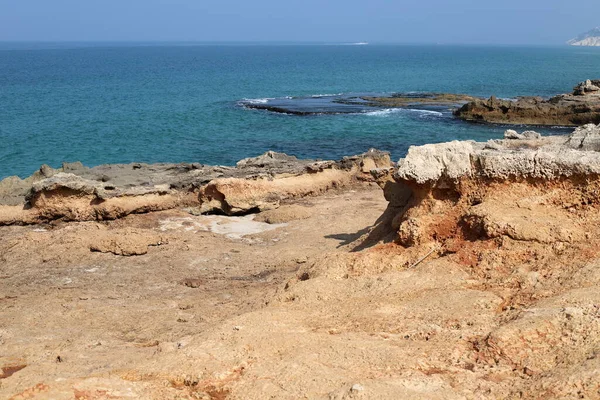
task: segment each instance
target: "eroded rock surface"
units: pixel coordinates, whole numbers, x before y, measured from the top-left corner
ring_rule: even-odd
[[[331,189],[344,187],[358,180],[372,180],[371,169],[392,167],[388,153],[371,150],[361,155],[348,157],[338,162],[328,161],[300,160],[282,153],[268,152],[258,157],[241,160],[236,167],[206,166],[199,164],[152,164],[104,165],[88,169],[80,163],[66,164],[58,170],[44,166],[33,176],[24,180],[14,177],[7,178],[0,182],[0,225],[35,223],[59,219],[70,221],[105,220],[120,218],[129,214],[165,210],[181,207],[194,207],[200,212],[218,212],[232,215],[277,208],[282,201],[322,193]]]
[[[394,244],[349,255],[324,258],[304,268],[300,276],[308,281],[387,273],[400,265],[409,269],[442,263],[448,268],[458,267],[473,279],[471,288],[498,295],[501,302],[488,304],[494,309],[480,333],[470,336],[471,350],[463,352],[463,363],[475,374],[490,379],[490,398],[538,398],[541,392],[548,398],[596,397],[600,379],[592,376],[597,367],[593,362],[598,348],[599,313],[595,293],[598,289],[596,276],[600,250],[598,223],[600,219],[600,126],[588,125],[577,129],[570,136],[542,137],[534,133],[507,131],[506,139],[487,143],[454,142],[410,148],[406,158],[400,160],[389,189],[410,191],[403,204],[391,204],[372,232],[385,226],[394,233]],[[453,371],[453,381],[469,386],[459,373]],[[440,369],[448,368],[454,362],[438,360]],[[435,335],[444,335],[442,328]],[[472,294],[473,300],[482,294]],[[482,298],[472,304],[482,304]],[[449,311],[447,315],[460,315]]]
[[[166,242],[164,238],[157,234],[139,229],[126,228],[121,230],[114,231],[106,230],[100,230],[92,243],[90,243],[90,250],[94,252],[111,253],[116,255],[129,256],[142,255],[148,253],[148,246],[159,246]]]
[[[430,183],[434,185],[440,185],[465,177],[474,178],[502,179],[517,178],[540,178],[549,179],[579,175],[588,175],[593,176],[600,173],[600,152],[594,150],[599,149],[600,130],[598,126],[591,124],[576,129],[570,136],[556,136],[542,137],[529,132],[515,136],[515,131],[507,131],[506,140],[492,140],[486,143],[460,141],[414,147],[410,148],[406,157],[400,161],[396,175],[399,179],[420,184]]]
[[[507,132],[504,139],[486,143],[455,142],[415,147],[394,167],[385,167],[385,159],[353,159],[347,168],[336,162],[318,168],[308,165],[309,174],[249,178],[247,194],[242,180],[233,176],[217,187],[228,207],[266,207],[280,201],[283,206],[257,215],[256,220],[281,223],[276,225],[251,220],[254,216],[237,217],[194,215],[178,210],[132,215],[117,220],[0,227],[0,282],[5,292],[0,293],[0,397],[33,398],[282,399],[558,399],[597,398],[600,385],[600,308],[600,175],[598,171],[598,126],[588,125],[564,137],[542,137],[532,132]],[[352,171],[358,184],[307,198],[303,178]],[[268,155],[249,164],[287,163]],[[380,189],[365,179],[368,174],[384,189],[385,201]],[[134,257],[118,257],[113,254],[142,253]],[[85,188],[80,196],[99,195]],[[108,253],[90,251],[100,244]],[[267,193],[279,195],[270,203]],[[233,224],[242,230],[233,236]]]

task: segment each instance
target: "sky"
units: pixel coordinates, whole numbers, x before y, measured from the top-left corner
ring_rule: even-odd
[[[0,0],[0,41],[181,41],[318,42],[325,43],[358,42],[473,44],[561,44],[581,33],[600,25],[600,0],[507,0],[499,1],[477,0],[27,0]]]

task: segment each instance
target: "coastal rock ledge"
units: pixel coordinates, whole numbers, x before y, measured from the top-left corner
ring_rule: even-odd
[[[270,151],[260,156],[239,161],[235,167],[213,166],[198,164],[114,164],[88,168],[79,163],[67,164],[56,170],[44,165],[30,178],[22,180],[17,177],[9,177],[0,182],[0,225],[17,225],[41,223],[55,220],[72,221],[114,220],[131,214],[187,207],[192,213],[219,213],[229,215],[239,215],[277,208],[282,202],[349,186],[358,181],[372,181],[370,170],[376,168],[390,168],[392,164],[388,153],[372,149],[366,153],[333,161],[300,160],[295,157]]]
[[[504,139],[485,142],[460,141],[411,147],[406,157],[400,160],[393,175],[393,183],[388,182],[384,189],[390,202],[387,214],[389,227],[393,232],[398,243],[411,246],[417,243],[438,242],[446,235],[458,234],[462,237],[497,237],[505,234],[516,240],[526,238],[540,242],[569,241],[585,237],[586,233],[573,223],[573,211],[581,207],[599,204],[600,198],[600,126],[590,124],[578,128],[569,136],[540,136],[537,132],[528,131],[521,134],[511,130],[506,131]],[[526,213],[531,213],[532,221],[527,224],[515,223]],[[558,206],[558,210],[548,211],[548,203]],[[450,227],[454,232],[439,232]],[[545,208],[545,212],[535,213]]]
[[[600,80],[587,80],[575,86],[572,93],[558,95],[546,100],[540,97],[519,97],[515,99],[499,99],[493,96],[486,100],[482,99],[476,99],[464,105],[454,112],[455,116],[466,121],[493,123],[523,125],[578,126],[590,123],[600,124]]]
[[[399,180],[419,184],[430,183],[436,187],[455,183],[463,178],[500,180],[537,178],[542,179],[555,179],[576,176],[593,176],[600,173],[600,127],[590,124],[576,129],[570,136],[554,136],[542,137],[535,132],[529,131],[519,134],[512,130],[506,131],[504,140],[491,140],[485,143],[469,141],[432,144],[410,148],[406,157],[399,161],[396,176]]]

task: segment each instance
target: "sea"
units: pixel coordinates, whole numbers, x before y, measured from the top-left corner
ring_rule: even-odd
[[[282,44],[144,43],[0,43],[0,179],[10,176],[28,177],[44,163],[57,168],[64,162],[80,161],[89,166],[110,163],[196,162],[205,164],[234,165],[236,161],[272,150],[310,159],[338,159],[374,148],[389,151],[395,161],[404,156],[410,146],[455,140],[501,138],[507,126],[470,123],[454,119],[450,110],[365,108],[335,113],[313,113],[301,116],[248,108],[248,104],[283,101],[306,103],[317,100],[325,109],[341,96],[408,94],[440,92],[511,98],[526,95],[550,96],[570,91],[576,83],[589,78],[600,78],[600,48],[420,45]],[[562,127],[535,128],[544,134],[559,134],[571,131]]]

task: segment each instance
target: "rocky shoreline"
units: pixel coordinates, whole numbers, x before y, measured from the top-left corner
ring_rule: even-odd
[[[480,99],[469,102],[454,112],[455,117],[466,121],[504,124],[550,126],[578,126],[591,123],[596,124],[600,123],[600,81],[588,80],[577,85],[571,94],[563,94],[555,96],[547,100],[539,97],[520,97],[515,100],[501,100],[494,96],[486,100]]]
[[[0,289],[0,398],[40,398],[259,399],[267,398],[363,399],[386,398],[429,399],[553,399],[596,398],[600,384],[600,193],[600,125],[579,126],[571,135],[544,137],[532,131],[506,131],[505,138],[486,142],[459,141],[410,147],[407,156],[393,164],[386,153],[375,151],[337,161],[308,161],[274,153],[240,161],[234,169],[196,165],[113,165],[91,168],[67,164],[59,171],[43,168],[35,176],[23,181],[12,178],[0,184],[5,204],[0,207]]]
[[[270,151],[260,156],[239,161],[235,167],[213,166],[198,164],[113,164],[88,168],[79,163],[65,163],[60,169],[53,169],[45,165],[29,178],[10,177],[0,181],[0,225],[41,223],[57,219],[75,221],[116,219],[132,213],[166,210],[183,206],[193,208],[199,213],[219,212],[228,215],[237,215],[274,208],[283,201],[346,186],[359,179],[366,180],[372,179],[369,171],[373,168],[388,168],[392,165],[388,153],[373,149],[365,153],[335,161],[300,160],[295,157]]]
[[[382,182],[394,165],[387,152],[372,149],[365,153],[335,161],[302,160],[282,153],[268,152],[260,156],[239,161],[235,167],[210,166],[197,163],[187,164],[110,164],[90,168],[78,163],[65,163],[59,170],[44,165],[29,178],[8,177],[0,182],[0,225],[33,224],[55,220],[74,221],[107,220],[120,218],[130,214],[186,207],[198,214],[219,213],[226,215],[242,215],[276,208],[283,202],[350,186],[355,182]],[[512,157],[513,145],[519,156],[564,166],[565,170],[535,172],[544,176],[557,175],[569,176],[586,167],[585,174],[598,166],[588,153],[577,153],[580,149],[597,151],[597,143],[586,137],[585,132],[595,132],[595,125],[591,124],[577,129],[567,140],[564,136],[543,136],[533,131],[526,131],[520,134],[512,130],[506,131],[504,140],[491,140],[484,144],[461,142],[460,146],[465,153],[464,166],[445,166],[445,174],[457,168],[464,169],[473,164],[486,166],[489,162],[472,153],[476,150],[486,156],[495,150],[504,160]],[[438,161],[431,155],[424,155],[424,159],[415,166],[413,174],[422,180]],[[502,168],[513,168],[516,175],[534,172],[523,170],[532,166],[519,159]],[[401,166],[411,162],[412,147],[406,159],[399,160]],[[526,152],[522,147],[536,147],[536,153]],[[426,145],[415,148],[422,150],[441,145]],[[459,145],[451,142],[449,150]]]

